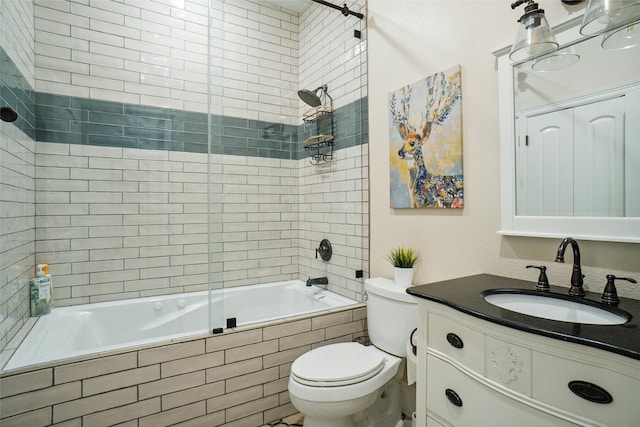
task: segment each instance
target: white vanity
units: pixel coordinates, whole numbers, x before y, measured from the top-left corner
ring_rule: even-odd
[[[535,289],[535,283],[489,275],[478,275],[409,288],[408,292],[419,298],[417,409],[418,427],[433,426],[516,426],[520,427],[585,426],[638,427],[640,420],[640,333],[639,329],[640,301],[624,299],[618,307],[632,315],[630,321],[620,325],[594,325],[555,321],[524,315],[488,304],[481,295],[489,289],[511,288]],[[600,295],[590,294],[585,298],[598,301]],[[552,291],[566,293],[567,289],[553,287]]]

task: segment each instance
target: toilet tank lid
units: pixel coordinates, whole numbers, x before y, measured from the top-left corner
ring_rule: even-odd
[[[417,304],[417,298],[407,293],[405,288],[396,285],[394,281],[386,278],[370,278],[365,280],[365,290],[370,293],[382,296],[393,300]]]

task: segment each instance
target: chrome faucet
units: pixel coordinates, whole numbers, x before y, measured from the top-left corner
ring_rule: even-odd
[[[555,262],[559,262],[564,263],[564,253],[567,246],[571,244],[573,252],[573,269],[570,284],[569,295],[581,297],[586,295],[586,294],[583,288],[583,278],[580,261],[580,252],[578,244],[573,238],[568,237],[563,239],[558,248],[557,254]]]
[[[326,277],[321,277],[317,278],[308,278],[306,282],[306,286],[310,286],[314,285],[319,286],[328,286],[328,278]]]

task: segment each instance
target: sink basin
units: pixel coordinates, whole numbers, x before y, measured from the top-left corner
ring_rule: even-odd
[[[530,293],[524,290],[497,290],[485,291],[483,297],[487,302],[504,309],[536,317],[559,321],[584,324],[612,325],[625,324],[631,317],[621,310],[611,307],[602,307],[595,303],[590,303],[566,296],[555,294]]]

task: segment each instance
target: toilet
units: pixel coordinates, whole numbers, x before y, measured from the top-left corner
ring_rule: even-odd
[[[408,341],[417,324],[417,303],[414,297],[406,293],[406,289],[396,285],[390,279],[372,278],[365,281],[368,333],[372,345],[366,346],[356,342],[332,344],[314,349],[298,357],[292,364],[288,387],[291,402],[304,416],[304,427],[391,427],[402,426],[400,403],[399,382],[404,376]]]

